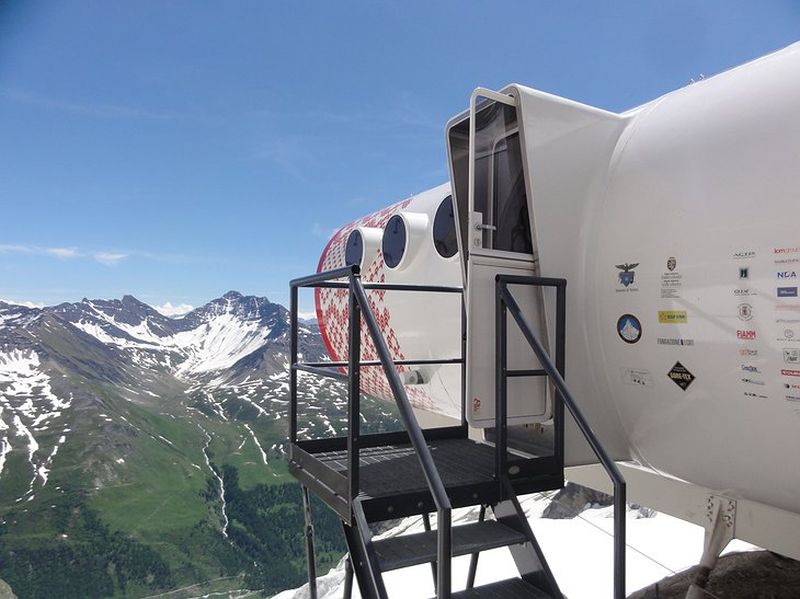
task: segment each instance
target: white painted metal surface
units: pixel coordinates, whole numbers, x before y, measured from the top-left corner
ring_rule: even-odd
[[[800,514],[800,476],[796,476],[800,436],[800,107],[800,44],[674,92],[627,113],[614,114],[516,85],[504,89],[519,101],[535,253],[542,275],[568,279],[567,383],[616,459],[632,459],[654,472],[662,472],[740,501]],[[439,356],[458,349],[443,339],[457,337],[459,313],[403,298],[391,304],[391,324],[396,331],[413,330],[400,343],[407,357]],[[430,246],[401,274],[384,273],[387,280],[417,283],[456,284],[462,279],[457,259],[443,260]],[[420,407],[453,415],[459,392],[456,368],[452,377],[439,370]],[[567,430],[567,458],[570,465],[592,462],[579,436]],[[436,200],[414,200],[405,209],[432,214]],[[437,198],[448,194],[441,186]]]

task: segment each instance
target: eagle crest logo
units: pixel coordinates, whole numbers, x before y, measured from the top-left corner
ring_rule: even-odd
[[[638,267],[639,263],[627,263],[614,266],[621,271],[618,274],[620,284],[626,288],[634,283],[635,273],[634,269]]]

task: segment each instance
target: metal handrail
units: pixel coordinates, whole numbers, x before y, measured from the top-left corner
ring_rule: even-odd
[[[362,283],[359,267],[355,265],[322,272],[292,280],[290,284],[290,352],[291,356],[290,377],[290,439],[293,444],[297,441],[297,415],[296,410],[297,372],[301,370],[325,376],[334,374],[325,368],[345,366],[345,363],[297,363],[298,342],[297,333],[297,290],[301,287],[349,289],[349,351],[346,374],[339,372],[337,377],[348,381],[349,390],[348,439],[348,476],[351,502],[359,491],[358,478],[360,366],[382,366],[399,411],[400,417],[416,454],[437,509],[437,599],[449,599],[451,594],[452,526],[451,518],[452,506],[420,426],[416,419],[404,387],[395,367],[401,363],[461,363],[463,368],[464,357],[459,359],[429,360],[394,360],[366,295],[366,290],[426,291],[444,293],[464,293],[461,288],[438,286],[399,285]],[[378,361],[362,362],[360,358],[360,321],[363,318],[379,358]],[[348,277],[347,283],[334,280]]]
[[[361,309],[362,316],[369,332],[389,383],[402,420],[419,461],[437,509],[437,531],[438,535],[437,546],[437,598],[446,599],[450,598],[451,580],[451,513],[452,507],[443,482],[436,467],[420,426],[417,421],[402,382],[394,367],[390,351],[370,305],[363,285],[358,277],[352,279],[354,295]]]
[[[498,314],[505,324],[505,308],[509,311],[549,377],[558,391],[557,395],[568,408],[578,427],[613,483],[614,505],[614,599],[625,599],[625,532],[626,482],[615,462],[606,451],[566,385],[565,380],[526,320],[519,305],[508,288],[508,284],[515,284],[533,286],[554,286],[559,290],[558,307],[558,324],[563,327],[564,321],[565,301],[563,292],[567,280],[550,278],[497,275],[496,279],[497,297],[499,301]],[[559,362],[563,362],[563,345],[558,349],[561,354]]]

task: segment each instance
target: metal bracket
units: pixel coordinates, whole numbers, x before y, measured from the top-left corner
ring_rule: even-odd
[[[705,588],[711,572],[715,566],[721,553],[735,536],[736,512],[736,501],[727,497],[710,494],[707,498],[706,506],[705,525],[704,550],[694,581],[687,592],[686,599],[704,599],[706,595]]]

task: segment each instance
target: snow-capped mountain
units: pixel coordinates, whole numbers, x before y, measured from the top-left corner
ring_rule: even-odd
[[[120,300],[84,300],[77,303],[68,303],[41,310],[42,314],[53,314],[106,345],[127,351],[136,362],[160,359],[166,367],[174,369],[176,375],[189,379],[194,375],[225,370],[232,367],[241,359],[267,346],[285,348],[288,331],[288,317],[285,308],[262,297],[244,296],[237,292],[231,291],[205,305],[177,318],[167,317],[148,305],[131,296],[125,296]],[[307,327],[300,334],[307,340],[312,331]],[[315,346],[314,353],[320,353],[323,348]],[[25,313],[33,316],[35,309]],[[16,312],[9,305],[9,313]]]
[[[230,292],[180,317],[168,317],[130,295],[118,300],[90,299],[43,308],[0,302],[0,583],[5,579],[19,596],[142,596],[230,573],[232,588],[285,588],[303,569],[293,563],[278,574],[265,566],[272,545],[262,545],[264,527],[283,526],[275,538],[287,544],[301,528],[285,517],[276,524],[266,514],[242,512],[240,494],[257,493],[265,507],[285,496],[283,490],[267,501],[268,487],[296,489],[283,459],[288,407],[289,314],[285,308],[264,298]],[[347,422],[345,386],[336,380],[303,375],[299,377],[300,433],[320,437],[341,431]],[[301,322],[298,349],[306,360],[323,360],[327,355],[315,322]],[[389,406],[365,399],[361,409],[370,426],[385,427],[397,422]],[[35,573],[53,558],[55,550],[63,559],[56,577],[39,578]],[[77,575],[84,563],[91,563],[96,580]],[[124,562],[128,570],[111,575]],[[95,544],[86,544],[87,533]]]
[[[287,309],[262,297],[246,296],[232,291],[176,319],[165,316],[129,294],[120,300],[88,300],[42,308],[0,302],[0,478],[11,450],[18,449],[27,452],[33,477],[21,499],[31,497],[36,481],[46,484],[49,467],[71,428],[61,423],[74,402],[76,377],[93,382],[117,383],[116,391],[130,401],[161,397],[165,388],[185,386],[191,395],[199,393],[214,405],[214,392],[223,393],[241,383],[258,386],[263,393],[285,389],[289,326]],[[313,323],[301,326],[300,349],[315,360],[327,355]],[[53,376],[58,380],[59,392],[54,392]]]

